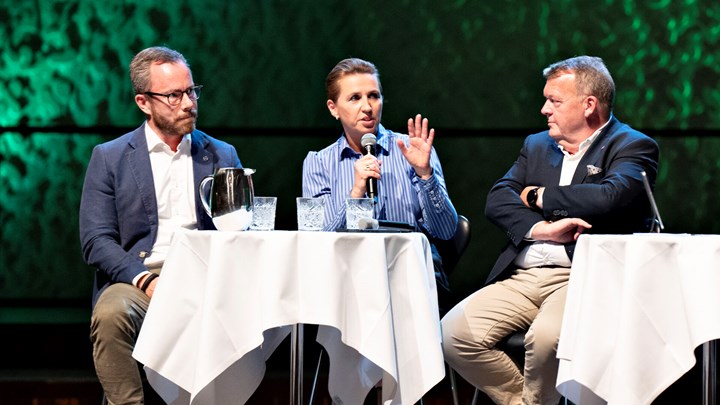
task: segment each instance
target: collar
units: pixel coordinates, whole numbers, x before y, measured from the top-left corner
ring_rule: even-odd
[[[610,119],[593,133],[592,135],[580,143],[577,154],[572,155],[564,149],[561,145],[557,144],[558,147],[563,154],[567,156],[572,156],[576,155],[581,157],[584,153],[597,138],[602,131],[606,128],[612,118],[612,114]]]
[[[145,129],[145,135],[148,148],[148,152],[156,152],[166,150],[166,147],[169,151],[169,146],[163,142],[157,134],[146,122],[144,127]],[[178,152],[184,152],[185,150],[189,150],[191,143],[191,133],[187,133],[189,134],[184,135],[178,147]]]
[[[376,138],[376,155],[380,155],[382,151],[386,151],[389,150],[388,145],[391,137],[389,135],[390,131],[387,130],[379,123]],[[351,148],[344,133],[343,134],[338,141],[338,145],[340,149],[340,160],[347,158],[356,158],[362,155]]]

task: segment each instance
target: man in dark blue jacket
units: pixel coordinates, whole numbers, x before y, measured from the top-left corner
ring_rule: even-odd
[[[542,72],[547,81],[544,90],[545,102],[540,112],[547,117],[549,130],[527,137],[516,161],[504,177],[495,183],[487,198],[486,216],[510,238],[487,279],[487,285],[458,304],[442,320],[444,353],[449,364],[498,404],[557,404],[560,396],[555,387],[558,365],[556,352],[575,242],[581,233],[629,233],[646,231],[650,208],[644,189],[641,172],[645,171],[652,183],[656,176],[659,151],[655,141],[617,120],[612,113],[615,89],[611,75],[600,58],[580,56],[552,64]],[[525,341],[525,368],[521,371],[504,352],[496,348],[496,344],[511,333],[528,328]]]
[[[85,262],[96,268],[91,325],[91,338],[96,371],[109,404],[142,404],[144,400],[141,379],[137,363],[132,357],[132,351],[165,259],[173,232],[178,229],[215,229],[198,198],[198,182],[221,167],[241,167],[235,147],[211,137],[195,128],[199,95],[202,87],[194,82],[188,63],[180,53],[164,47],[152,47],[139,52],[130,63],[130,74],[135,94],[135,102],[147,117],[145,123],[136,130],[94,148],[86,173],[80,208],[80,236]]]

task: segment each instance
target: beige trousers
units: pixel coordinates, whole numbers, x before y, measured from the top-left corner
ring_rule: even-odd
[[[99,297],[93,310],[91,321],[91,331],[90,335],[93,348],[93,356],[96,372],[101,383],[109,405],[144,404],[143,388],[138,362],[131,356],[150,301],[149,297],[139,289],[129,284],[120,283],[109,286]]]
[[[468,297],[453,308],[442,320],[443,348],[445,359],[461,376],[484,392],[497,404],[541,404],[556,405],[561,397],[555,387],[558,365],[556,354],[570,269],[545,267],[543,268],[518,269],[511,278],[486,286]],[[525,341],[525,366],[522,373],[507,354],[495,347],[500,340],[516,331],[528,329]]]

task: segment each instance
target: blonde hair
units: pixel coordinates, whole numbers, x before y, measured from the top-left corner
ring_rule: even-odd
[[[161,46],[157,46],[144,49],[134,56],[129,66],[130,77],[135,94],[141,94],[149,90],[151,86],[150,70],[150,66],[155,63],[184,63],[189,69],[189,65],[184,56],[177,51]]]
[[[357,58],[349,58],[341,61],[332,69],[326,78],[326,91],[327,99],[337,102],[337,98],[339,97],[340,89],[338,83],[339,80],[346,75],[351,74],[372,74],[377,78],[381,93],[382,91],[382,87],[380,83],[379,75],[378,71],[373,63]]]
[[[576,87],[578,94],[583,94],[595,96],[609,116],[613,109],[615,94],[615,85],[612,77],[602,59],[598,57],[586,56],[578,56],[554,63],[543,70],[543,75],[546,80],[554,78],[565,73],[571,73],[575,74],[576,82]]]

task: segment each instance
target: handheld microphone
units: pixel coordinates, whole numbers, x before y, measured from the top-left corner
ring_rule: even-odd
[[[362,229],[365,230],[370,229],[375,230],[379,229],[379,221],[375,219],[371,218],[362,218],[358,220],[358,229]]]
[[[375,147],[377,142],[376,137],[374,134],[369,133],[362,136],[361,141],[362,151],[363,155],[372,154],[370,155],[375,155]],[[366,186],[368,197],[373,199],[376,204],[378,202],[377,179],[371,177],[367,179]]]
[[[415,230],[414,226],[410,224],[406,223],[383,220],[379,220],[371,218],[362,218],[358,220],[358,229],[363,230],[382,230],[388,232],[410,232]]]

